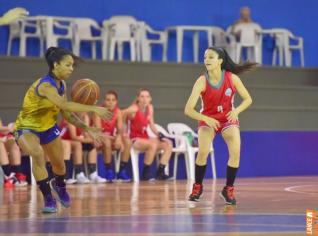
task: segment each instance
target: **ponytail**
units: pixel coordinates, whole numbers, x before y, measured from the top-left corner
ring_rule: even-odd
[[[221,65],[221,69],[224,70],[229,71],[233,73],[238,75],[252,70],[255,69],[258,64],[259,63],[250,62],[246,62],[242,64],[236,64],[230,57],[225,49],[217,47],[209,47],[208,50],[212,50],[216,52],[223,61]]]

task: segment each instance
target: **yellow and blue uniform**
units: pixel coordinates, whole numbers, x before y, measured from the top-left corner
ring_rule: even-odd
[[[61,133],[56,123],[58,114],[60,112],[60,108],[54,104],[49,100],[45,97],[39,94],[38,90],[39,86],[43,83],[48,83],[57,89],[59,95],[64,97],[65,89],[64,84],[61,80],[59,88],[52,76],[48,75],[44,77],[39,79],[32,84],[28,90],[24,98],[22,109],[19,114],[15,123],[16,136],[17,138],[26,132],[31,132],[36,134],[40,139],[41,144],[45,144],[48,143],[57,137]]]

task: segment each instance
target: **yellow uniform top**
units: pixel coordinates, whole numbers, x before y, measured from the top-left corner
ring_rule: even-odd
[[[57,89],[60,96],[64,96],[64,84],[61,80],[59,89],[55,81],[51,76],[48,75],[40,79],[39,79],[32,84],[28,90],[24,98],[22,109],[19,114],[15,123],[15,130],[22,129],[30,129],[38,132],[42,132],[47,130],[51,128],[56,124],[57,120],[57,116],[61,109],[44,97],[39,94],[38,89],[39,85],[43,83],[48,83]]]

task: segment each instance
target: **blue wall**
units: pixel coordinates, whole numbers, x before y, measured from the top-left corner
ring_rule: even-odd
[[[289,176],[318,175],[318,147],[317,143],[318,137],[318,132],[301,132],[297,131],[293,132],[271,131],[245,131],[241,133],[242,144],[240,169],[237,176],[241,177],[281,176]],[[224,178],[226,174],[226,169],[228,157],[227,147],[219,134],[214,141],[217,174],[218,178]],[[180,157],[178,164],[178,179],[186,179],[185,165],[183,157]],[[212,178],[210,159],[208,159],[206,177]],[[101,156],[99,159],[99,168],[101,175],[104,175],[104,166]],[[172,174],[173,162],[173,157],[170,162],[170,169]],[[139,158],[140,169],[141,171],[143,158]],[[155,162],[153,165],[153,173],[155,173]]]
[[[304,37],[305,47],[305,56],[306,66],[318,66],[318,62],[317,58],[318,52],[318,29],[314,25],[318,20],[318,16],[315,11],[318,9],[318,1],[314,0],[299,1],[295,0],[228,0],[161,0],[157,1],[145,0],[66,0],[57,0],[53,1],[45,0],[0,0],[0,14],[11,8],[17,6],[23,6],[29,9],[31,15],[51,15],[89,17],[95,18],[99,22],[112,16],[118,14],[127,14],[135,16],[136,18],[147,22],[156,29],[163,29],[168,26],[182,24],[209,25],[216,25],[225,28],[238,18],[239,10],[240,6],[249,6],[252,11],[252,18],[264,28],[281,27],[289,29],[297,35]],[[265,38],[264,45],[264,60],[265,64],[271,64],[271,56],[270,52],[273,46],[273,42]],[[0,33],[0,54],[4,54],[7,40],[7,29],[1,26]],[[185,38],[184,60],[189,62],[192,58],[192,50],[190,38]],[[175,48],[171,48],[169,56],[169,60],[175,60]],[[202,39],[201,58],[207,42]],[[31,50],[29,55],[35,55],[35,52]],[[299,63],[297,59],[295,63]]]

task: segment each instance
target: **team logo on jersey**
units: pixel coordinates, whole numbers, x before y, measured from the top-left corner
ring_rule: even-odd
[[[225,92],[225,95],[230,97],[232,94],[232,89],[231,88],[227,88]]]

